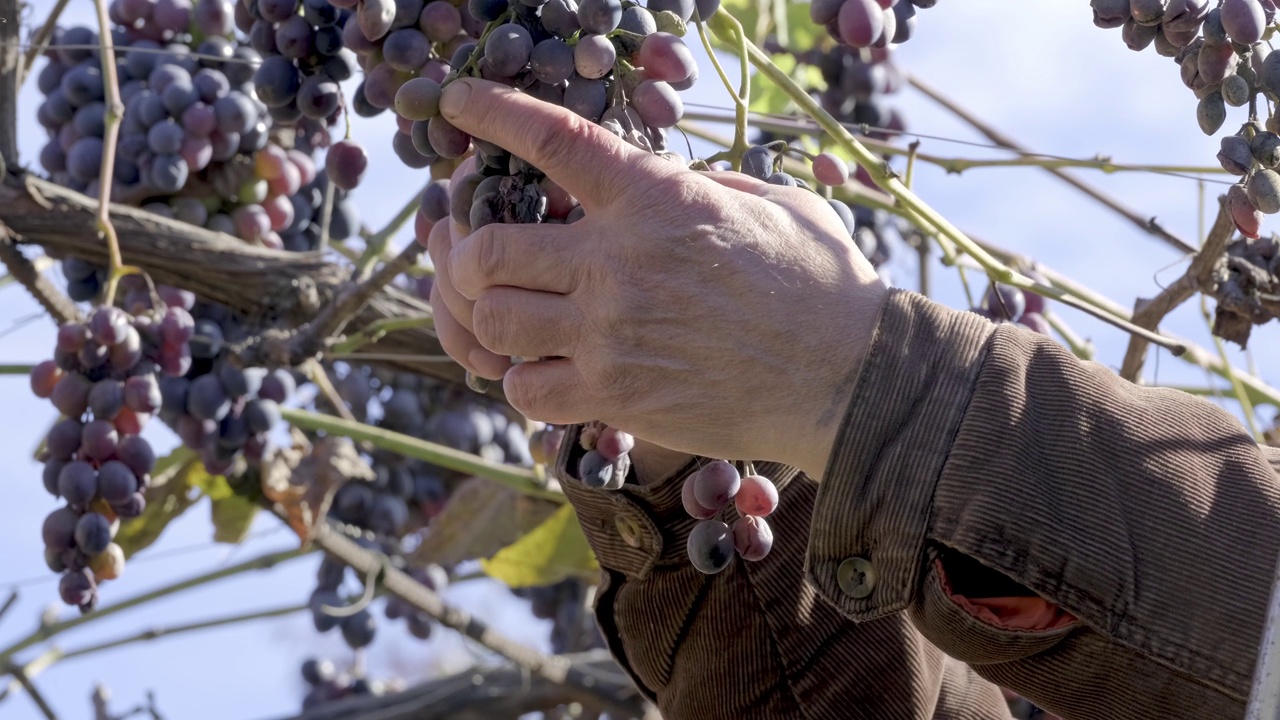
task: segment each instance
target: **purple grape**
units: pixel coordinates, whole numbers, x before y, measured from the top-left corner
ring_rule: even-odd
[[[695,9],[695,5],[694,0],[650,0],[648,7],[651,12],[658,13],[665,11],[670,11],[677,15],[683,21],[687,23],[691,18]]]
[[[462,19],[457,7],[444,0],[434,0],[425,4],[419,16],[418,27],[432,42],[446,43],[458,35],[462,28]]]
[[[231,401],[218,378],[213,375],[203,375],[193,380],[188,390],[186,408],[188,413],[197,419],[219,421],[229,413],[231,408]]]
[[[714,460],[697,470],[691,477],[696,500],[701,507],[720,509],[733,500],[741,485],[741,477],[737,469],[731,464],[723,460]]]
[[[278,25],[275,31],[275,43],[277,51],[284,57],[293,60],[302,60],[314,52],[314,29],[302,16],[294,15]]]
[[[622,6],[619,0],[583,0],[577,7],[577,18],[579,26],[587,33],[602,35],[606,34],[617,28],[622,16]]]
[[[126,503],[131,495],[138,490],[138,483],[133,470],[123,462],[116,460],[112,460],[103,464],[98,473],[97,482],[97,494],[112,505]]]
[[[58,493],[70,505],[78,507],[86,507],[93,499],[97,490],[96,470],[89,463],[81,461],[73,461],[63,466],[58,478]]]
[[[289,104],[295,98],[301,83],[300,74],[291,60],[283,56],[273,55],[264,58],[254,75],[255,88],[259,99],[269,107],[278,107]]]
[[[605,109],[607,100],[607,89],[605,83],[601,80],[593,80],[574,77],[568,81],[564,94],[564,107],[593,122],[599,121]],[[550,0],[551,4],[559,0]]]
[[[384,40],[382,50],[385,61],[397,70],[408,72],[417,72],[431,57],[431,43],[424,34],[415,28],[405,28],[392,31]],[[487,46],[487,52],[492,48],[495,37],[491,34]]]
[[[737,519],[732,527],[733,545],[745,561],[760,561],[770,552],[773,542],[773,535],[772,530],[767,521],[761,517],[747,515]]]
[[[330,147],[326,156],[326,173],[335,186],[344,190],[350,190],[358,186],[368,166],[368,157],[363,147],[351,140],[344,140],[334,144]]]
[[[117,458],[133,472],[136,477],[143,477],[149,474],[154,467],[156,459],[154,451],[147,440],[137,435],[128,435],[121,439],[117,451]]]
[[[427,132],[429,142],[435,154],[443,158],[452,159],[461,157],[466,153],[470,146],[471,137],[466,133],[458,129],[441,116],[437,116],[428,120]]]
[[[280,403],[287,402],[296,390],[296,383],[293,377],[287,370],[278,369],[272,371],[263,379],[261,388],[258,393],[258,397]]]
[[[72,418],[80,417],[88,409],[88,396],[93,384],[85,376],[78,373],[67,373],[54,388],[50,398],[52,403],[62,414]]]
[[[66,604],[81,607],[93,604],[96,592],[96,587],[91,574],[87,567],[76,570],[69,570],[59,579],[59,596]]]
[[[314,75],[304,80],[299,87],[296,99],[297,107],[304,117],[320,120],[325,119],[339,109],[341,101],[340,88],[337,83],[321,75]]]
[[[771,514],[778,507],[779,497],[777,488],[771,480],[761,475],[748,475],[742,478],[740,487],[734,499],[736,508],[741,515],[759,517],[763,518]]]
[[[683,116],[683,104],[675,90],[667,83],[655,80],[645,80],[638,84],[632,95],[632,105],[647,125],[657,128],[672,128]]]
[[[75,512],[66,507],[61,507],[50,513],[45,519],[42,526],[42,536],[44,543],[48,549],[61,552],[73,547],[75,530],[79,517]]]
[[[298,10],[298,0],[257,0],[257,11],[264,21],[274,23],[280,23],[296,15]]]
[[[1021,290],[1010,286],[994,284],[988,289],[983,301],[983,307],[997,320],[1017,321],[1025,311],[1026,307],[1025,297]]]
[[[96,512],[87,512],[78,520],[75,530],[75,538],[77,549],[91,557],[105,551],[110,544],[112,537],[111,525],[105,516]]]
[[[376,618],[367,610],[362,610],[352,615],[341,619],[341,630],[344,641],[353,649],[358,649],[368,646],[373,640],[377,625]]]
[[[89,409],[96,419],[106,421],[113,420],[125,404],[124,382],[112,379],[104,379],[94,384],[89,393]]]
[[[585,78],[592,79],[602,78],[612,71],[616,58],[616,51],[612,42],[606,37],[602,35],[585,35],[580,38],[574,49],[574,66],[579,75]]]
[[[46,438],[46,448],[53,460],[69,460],[80,448],[81,443],[82,423],[74,418],[67,418],[54,424]]]
[[[1262,5],[1258,0],[1224,0],[1220,8],[1222,25],[1228,37],[1234,42],[1241,45],[1252,45],[1260,41],[1268,25]]]
[[[112,423],[106,419],[92,421],[86,424],[82,431],[81,448],[84,455],[94,460],[103,461],[111,457],[116,453],[119,437],[117,430]]]
[[[163,400],[160,384],[154,375],[147,374],[132,376],[125,381],[123,389],[124,402],[127,407],[136,412],[153,414],[161,408]]]
[[[689,534],[687,542],[687,552],[693,566],[704,574],[715,574],[727,568],[732,561],[734,552],[734,543],[733,534],[727,524],[717,520],[704,520],[697,523]]]

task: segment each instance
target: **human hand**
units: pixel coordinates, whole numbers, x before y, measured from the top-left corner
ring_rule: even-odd
[[[476,375],[503,380],[507,401],[529,417],[561,425],[597,419],[665,447],[711,457],[781,461],[818,476],[823,472],[855,373],[865,355],[886,290],[825,201],[809,191],[770,185],[736,173],[697,173],[637,149],[574,114],[493,83],[468,79],[449,84],[441,110],[456,127],[503,147],[537,167],[582,203],[587,217],[571,225],[489,225],[470,235],[454,237],[437,225],[428,242],[438,275],[432,294],[438,333],[445,350]],[[511,366],[508,356],[554,358]]]

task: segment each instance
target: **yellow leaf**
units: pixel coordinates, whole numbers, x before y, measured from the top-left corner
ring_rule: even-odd
[[[515,588],[548,585],[573,577],[594,578],[599,568],[571,505],[562,506],[550,517],[514,543],[500,550],[492,558],[480,560],[483,572]]]

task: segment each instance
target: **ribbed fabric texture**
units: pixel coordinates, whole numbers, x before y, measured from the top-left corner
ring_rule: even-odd
[[[1231,416],[1208,403],[1174,391],[1136,388],[1097,364],[1083,363],[1046,338],[942,307],[910,292],[893,291],[882,316],[821,483],[780,465],[760,466],[783,485],[772,554],[756,564],[738,560],[717,576],[704,576],[688,565],[684,544],[693,522],[680,507],[680,487],[692,466],[662,483],[614,492],[588,490],[557,469],[604,570],[596,613],[614,654],[668,720],[829,719],[1008,720],[996,681],[1070,720],[1194,720],[1241,717],[1280,542],[1280,452],[1259,449]],[[1009,631],[985,625],[963,611],[943,586],[981,588],[1008,594],[1010,579],[1080,618],[1069,627],[1047,632]],[[874,569],[871,592],[839,570],[850,558]]]

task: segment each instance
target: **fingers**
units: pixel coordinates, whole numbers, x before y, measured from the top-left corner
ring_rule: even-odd
[[[473,315],[475,337],[486,349],[503,356],[536,357],[570,357],[575,354],[583,321],[576,305],[565,296],[506,287],[496,287],[485,292],[475,303]]]
[[[593,410],[589,399],[583,390],[584,384],[571,359],[557,359],[519,363],[513,366],[503,378],[504,395],[509,403],[526,417],[551,424],[564,425],[586,422],[593,419]]]
[[[767,183],[745,174],[731,171],[705,171],[697,173],[702,177],[706,178],[721,185],[747,193],[758,194],[765,188],[773,187]]]
[[[572,226],[533,224],[495,224],[486,226],[454,244],[447,256],[451,283],[463,297],[475,300],[488,288],[506,286],[563,294],[571,293],[579,287],[591,245],[579,242],[578,233]]]
[[[509,357],[493,353],[483,347],[474,335],[460,324],[442,300],[438,283],[433,286],[430,301],[432,306],[435,331],[443,349],[466,369],[476,375],[492,380],[500,379],[511,365]]]
[[[433,296],[438,291],[442,305],[446,307],[454,320],[463,326],[469,334],[472,324],[472,302],[458,292],[453,283],[449,266],[449,256],[452,246],[451,221],[447,217],[437,222],[433,227],[428,238],[428,250],[435,272],[433,287]]]
[[[543,102],[506,86],[472,78],[465,78],[449,83],[441,99],[441,112],[448,121],[471,135],[493,142],[538,168],[587,207],[607,205],[636,183],[638,175],[667,170],[668,164],[654,158],[569,110]]]

